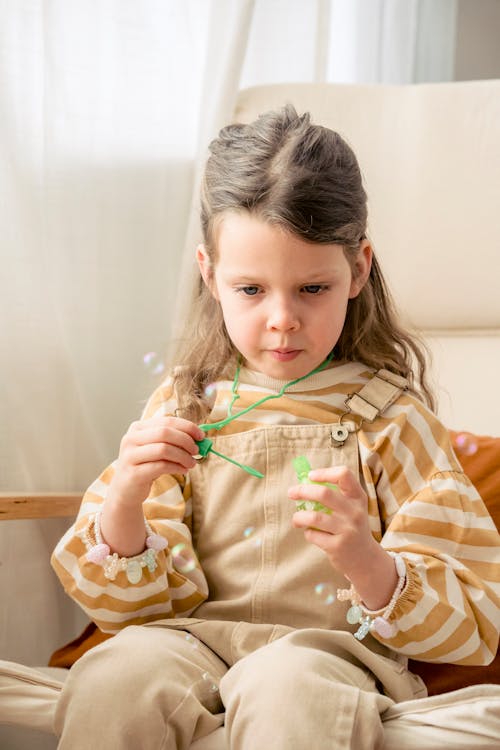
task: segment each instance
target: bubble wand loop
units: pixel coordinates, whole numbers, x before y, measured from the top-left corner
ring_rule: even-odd
[[[283,385],[278,393],[269,395],[264,397],[255,403],[247,407],[237,414],[231,414],[234,403],[239,397],[237,390],[241,365],[241,361],[238,362],[237,368],[232,387],[233,398],[228,408],[228,412],[229,416],[222,420],[212,423],[205,423],[198,426],[204,432],[211,430],[219,430],[228,424],[269,400],[278,398],[284,395],[285,391],[290,387],[321,371],[326,368],[333,358],[333,353],[331,353],[322,364],[315,368],[310,372]],[[214,450],[212,446],[214,442],[207,437],[199,441],[195,441],[199,448],[200,455],[205,456],[210,452],[232,463],[253,476],[260,478],[265,478],[262,473],[251,467],[241,464],[230,458]]]

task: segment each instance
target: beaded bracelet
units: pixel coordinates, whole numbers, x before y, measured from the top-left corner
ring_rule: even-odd
[[[127,580],[132,584],[139,583],[142,577],[143,568],[147,567],[150,572],[154,572],[158,565],[156,559],[158,551],[165,549],[168,545],[168,541],[161,535],[154,533],[148,522],[144,519],[147,536],[146,541],[146,550],[138,555],[129,558],[125,557],[119,557],[116,552],[111,554],[109,545],[103,541],[100,526],[101,513],[97,512],[93,517],[87,527],[78,534],[82,539],[87,549],[86,558],[89,562],[101,565],[104,570],[104,574],[107,579],[114,581],[119,571],[126,571]],[[95,541],[91,538],[89,529],[93,526]]]
[[[337,589],[337,597],[338,601],[350,601],[351,605],[346,615],[346,619],[349,624],[360,624],[358,630],[354,633],[354,637],[361,641],[370,631],[375,632],[383,638],[392,638],[398,630],[394,623],[389,622],[389,618],[395,607],[396,603],[404,588],[406,581],[406,566],[403,557],[396,553],[388,552],[394,558],[398,581],[396,587],[389,603],[380,613],[373,617],[374,612],[369,610],[362,605],[360,597],[353,585],[348,589]]]

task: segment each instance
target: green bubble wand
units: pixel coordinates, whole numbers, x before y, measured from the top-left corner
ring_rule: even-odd
[[[323,363],[305,375],[295,379],[283,385],[278,393],[266,396],[247,407],[237,414],[232,414],[232,408],[236,400],[240,397],[237,391],[241,366],[241,357],[239,358],[235,376],[232,386],[232,398],[228,408],[228,417],[222,420],[212,423],[207,423],[199,425],[200,429],[205,432],[212,430],[219,430],[228,424],[269,400],[282,397],[288,388],[325,369],[332,360],[334,356],[332,352]],[[200,455],[204,457],[210,452],[235,465],[251,475],[260,478],[264,478],[263,474],[252,467],[242,464],[219,452],[213,448],[213,441],[207,437],[201,440],[196,442],[198,446]]]

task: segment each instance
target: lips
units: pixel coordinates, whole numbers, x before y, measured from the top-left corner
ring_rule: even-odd
[[[279,361],[290,361],[299,355],[301,350],[286,348],[288,349],[279,349],[271,350],[270,352],[273,357]]]

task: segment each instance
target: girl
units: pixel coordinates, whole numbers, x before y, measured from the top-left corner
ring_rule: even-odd
[[[200,279],[176,367],[150,400],[140,421],[133,423],[121,442],[119,457],[86,492],[77,521],[54,550],[53,565],[64,586],[104,632],[119,634],[86,654],[72,668],[55,716],[61,748],[185,748],[224,724],[225,747],[240,750],[369,749],[383,747],[382,713],[394,702],[425,695],[424,685],[406,669],[407,658],[468,664],[487,664],[497,649],[499,540],[494,524],[453,454],[446,429],[435,419],[419,344],[399,326],[379,267],[366,234],[366,199],[356,158],[342,138],[288,106],[253,123],[225,127],[211,145],[202,187],[203,243],[197,250]],[[298,484],[293,459],[306,457],[316,469]]]

